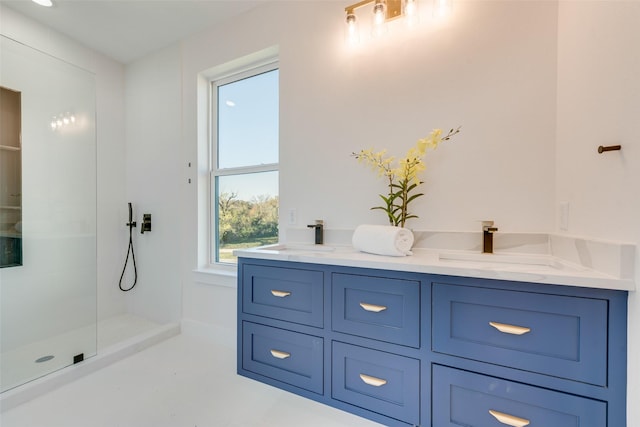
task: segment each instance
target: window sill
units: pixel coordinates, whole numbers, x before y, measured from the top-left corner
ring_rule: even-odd
[[[237,271],[235,266],[212,266],[210,267],[202,267],[192,270],[192,275],[194,282],[199,284],[221,286],[235,288],[237,288]]]

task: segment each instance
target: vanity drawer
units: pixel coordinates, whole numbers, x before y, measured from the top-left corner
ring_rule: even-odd
[[[419,415],[420,389],[419,391],[420,364],[419,360],[393,354],[337,342],[332,342],[332,398],[415,425],[420,424]]]
[[[417,348],[420,346],[419,330],[420,320],[420,283],[416,281],[399,279],[337,273],[333,273],[332,278],[332,329],[336,331]]]
[[[473,287],[434,283],[432,289],[432,305],[433,327],[432,346],[434,351],[515,368],[602,386],[607,386],[607,327],[608,304],[606,300]]]
[[[323,339],[317,337],[243,321],[242,350],[242,369],[307,390],[323,395]]]
[[[432,425],[440,427],[454,427],[464,426],[473,427],[526,426],[565,427],[569,426],[592,427],[607,427],[607,406],[604,402],[539,388],[460,370],[437,365],[433,365],[432,378]]]
[[[246,313],[318,327],[323,327],[323,273],[319,271],[279,267],[273,267],[249,264],[244,264],[242,273],[242,302],[243,312]]]

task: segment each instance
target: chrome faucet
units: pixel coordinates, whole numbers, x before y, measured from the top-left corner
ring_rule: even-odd
[[[323,227],[324,223],[323,220],[317,220],[316,219],[315,224],[307,225],[308,228],[314,228],[315,230],[315,244],[323,244]]]
[[[494,221],[482,221],[483,239],[483,253],[493,253],[493,234],[499,229],[494,226]]]

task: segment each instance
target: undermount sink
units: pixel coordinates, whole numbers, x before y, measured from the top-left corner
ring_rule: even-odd
[[[279,252],[288,251],[319,252],[331,252],[335,250],[335,248],[331,246],[320,245],[310,244],[277,244],[273,245],[266,246],[260,247],[255,249],[265,251],[277,251]]]
[[[549,267],[558,269],[563,268],[562,264],[554,259],[544,255],[503,254],[479,253],[465,253],[443,252],[439,254],[439,261],[446,263],[463,263],[467,264],[480,263],[488,267],[490,265],[503,266]]]

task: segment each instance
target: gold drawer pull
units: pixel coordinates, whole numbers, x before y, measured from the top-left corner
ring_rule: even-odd
[[[371,312],[375,312],[377,313],[385,310],[388,308],[385,306],[383,306],[365,303],[364,302],[360,302],[360,306],[365,310]]]
[[[292,355],[291,354],[286,352],[273,349],[270,350],[272,356],[278,359],[285,359],[290,357]]]
[[[360,377],[364,383],[375,387],[379,387],[384,385],[388,382],[387,381],[383,379],[371,376],[364,374],[360,374]]]
[[[503,333],[515,335],[522,335],[531,331],[531,329],[526,327],[519,326],[506,324],[495,322],[489,322],[489,325],[495,328],[499,331]]]
[[[283,298],[291,295],[291,292],[279,290],[271,290],[272,295],[276,297]]]
[[[498,421],[503,424],[514,427],[524,427],[530,424],[530,421],[526,419],[503,413],[493,410],[489,410],[489,413]]]

